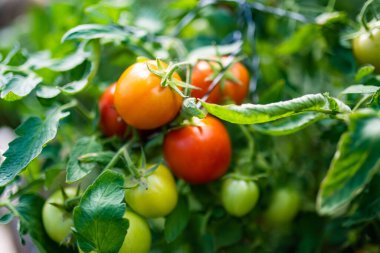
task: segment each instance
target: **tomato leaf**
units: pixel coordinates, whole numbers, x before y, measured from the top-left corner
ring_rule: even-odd
[[[307,95],[287,101],[279,102],[263,105],[250,104],[236,105],[219,105],[202,102],[202,104],[208,112],[221,119],[232,123],[241,124],[251,124],[264,123],[291,116],[302,112],[313,111],[311,112],[340,113],[345,113],[350,112],[350,108],[342,102],[335,98],[320,94],[313,94],[311,95]]]
[[[102,151],[102,145],[98,143],[95,137],[84,137],[79,139],[72,149],[67,166],[66,182],[71,183],[81,179],[92,171],[96,167],[96,163],[82,163],[77,159],[81,156],[89,153]]]
[[[89,84],[90,78],[92,76],[94,76],[97,70],[97,68],[93,62],[88,62],[85,70],[81,79],[79,80],[73,81],[67,84],[60,88],[63,93],[68,94],[76,94],[81,91]]]
[[[59,107],[49,112],[45,120],[36,117],[32,117],[28,119],[15,130],[15,133],[20,136],[11,142],[7,151],[3,154],[6,158],[0,167],[0,186],[7,184],[35,158],[39,155],[46,144],[56,136],[58,126],[61,119],[70,114],[68,112],[64,112]]]
[[[0,218],[0,225],[3,224],[7,224],[11,221],[13,220],[14,216],[12,213],[7,213],[3,215]]]
[[[308,112],[296,114],[286,118],[279,119],[275,121],[267,123],[257,124],[252,126],[253,129],[261,133],[271,135],[278,136],[291,134],[301,130],[322,119],[326,118],[326,115],[320,113]]]
[[[10,77],[6,79],[6,80],[1,91],[1,98],[7,101],[15,101],[20,99],[23,97],[27,96],[38,84],[42,82],[42,78],[39,77],[33,73],[32,73],[27,76],[15,75],[8,76]]]
[[[380,159],[379,155],[380,145],[380,115],[372,110],[365,110],[354,113],[350,117],[349,130],[341,136],[338,147],[327,174],[321,185],[317,201],[317,209],[320,214],[325,214],[330,215],[346,209],[352,199],[358,195],[363,189],[380,167]]]
[[[95,251],[100,253],[104,252],[109,253],[117,253],[123,242],[129,225],[128,220],[123,218],[126,207],[122,202],[124,198],[124,179],[122,175],[112,171],[106,170],[100,175],[92,185],[88,187],[81,200],[79,205],[74,210],[74,219],[75,233],[77,237],[80,248],[85,252]]]
[[[59,88],[55,87],[40,85],[39,85],[36,90],[36,95],[41,98],[45,98],[48,99],[53,98],[60,94],[61,92]]]
[[[175,208],[167,217],[165,223],[165,238],[168,243],[173,242],[183,231],[186,227],[189,221],[190,216],[189,207],[188,203],[186,198],[182,197],[180,197],[176,207]]]
[[[80,25],[74,28],[69,30],[62,38],[62,42],[69,40],[75,40],[82,39],[87,40],[100,39],[123,40],[130,36],[130,32],[126,31],[122,26],[110,25],[84,24],[86,25]]]
[[[42,210],[44,203],[44,199],[37,195],[29,194],[20,196],[18,205],[16,208],[20,216],[20,230],[19,228],[20,238],[22,239],[24,235],[28,233],[36,246],[41,253],[49,253],[53,252],[62,253],[68,252],[66,253],[73,252],[73,251],[65,247],[61,247],[56,243],[49,238],[44,229],[42,221]]]
[[[375,219],[380,213],[380,198],[377,198],[371,203],[363,208],[363,210],[359,210],[361,211],[355,213],[348,221],[344,223],[344,225],[349,226],[351,226],[360,223],[370,221],[373,219]]]
[[[114,157],[115,153],[111,151],[102,151],[100,152],[96,152],[84,154],[77,158],[82,163],[97,163],[105,165],[109,163],[112,159]]]
[[[357,71],[357,72],[355,76],[355,81],[358,82],[361,80],[365,77],[373,73],[375,69],[375,67],[371,65],[366,65],[362,67]]]
[[[352,85],[348,87],[340,93],[343,94],[369,94],[374,93],[379,90],[380,90],[380,87],[378,86],[368,85],[364,85],[358,84],[360,85]]]

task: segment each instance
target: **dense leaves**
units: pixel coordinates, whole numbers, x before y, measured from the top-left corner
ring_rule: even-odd
[[[45,120],[35,117],[30,118],[27,120],[20,126],[16,129],[16,133],[20,136],[9,144],[9,149],[3,154],[6,158],[0,167],[0,185],[4,185],[8,183],[34,159],[41,153],[44,145],[56,136],[59,123],[60,120],[68,115],[68,112],[63,112],[61,108],[57,108],[51,111],[50,111]]]
[[[378,171],[380,167],[380,158],[379,154],[380,146],[380,115],[373,111],[364,110],[352,114],[348,132],[342,135],[336,153],[326,176],[322,183],[318,198],[318,211],[323,214],[333,214],[347,207],[351,200],[361,192],[365,186]]]
[[[5,159],[0,166],[1,225],[19,219],[21,236],[28,234],[37,248],[29,251],[55,252],[117,252],[137,246],[145,251],[190,253],[195,252],[311,252],[379,252],[380,136],[380,80],[376,39],[380,33],[377,23],[380,7],[378,1],[340,1],[312,0],[308,1],[168,0],[89,0],[81,1],[68,1],[32,1],[26,13],[0,32],[0,142]],[[98,102],[101,94],[110,84],[120,82],[122,73],[136,62],[146,68],[145,60],[156,60],[168,63],[167,70],[139,72],[127,81],[136,81],[136,75],[149,86],[154,80],[156,87],[132,94],[128,105],[123,97],[114,110],[155,122],[160,113],[169,112],[159,107],[176,92],[184,96],[170,119],[147,131],[129,127],[123,136],[108,137],[100,131]],[[195,168],[210,169],[227,157],[229,162],[225,167],[226,175],[204,185],[193,185],[177,177],[170,186],[179,196],[178,204],[157,218],[144,218],[136,215],[137,210],[124,196],[137,189],[144,193],[154,190],[150,181],[158,166],[145,170],[146,164],[163,164],[163,153],[186,166],[186,172],[196,179]],[[58,191],[61,187],[80,188],[80,195],[55,206],[74,221],[73,232],[61,247],[48,238],[41,221],[42,196]],[[216,132],[205,129],[203,123],[209,116],[219,118],[231,143],[232,151],[219,157],[209,155],[222,146],[213,141],[201,152],[201,145],[179,154],[197,138]],[[249,71],[249,94],[234,104],[228,93],[241,86],[231,67],[237,62]],[[231,179],[257,184],[261,195],[239,194],[238,188],[228,187],[228,204],[223,196],[223,181]],[[197,84],[195,67],[201,61],[213,70],[203,79],[211,85],[198,100],[191,96]],[[182,129],[192,129],[193,138],[186,138],[188,145],[176,138],[177,146],[163,151],[166,136]],[[150,199],[141,196],[134,201],[151,212],[157,212],[157,206],[167,205],[169,200],[160,195]],[[221,90],[226,100],[216,105],[202,101],[216,90]],[[170,97],[163,99],[154,99],[155,104],[147,105],[147,97],[170,90]],[[16,129],[15,139],[8,132],[4,125]],[[136,216],[145,232],[133,225]],[[145,234],[144,244],[134,237]],[[173,72],[178,82],[168,82]],[[145,117],[142,112],[151,110],[155,112]],[[227,60],[228,64],[218,62],[219,57]],[[163,190],[168,189],[167,184],[159,183]],[[4,19],[3,10],[1,3],[0,14]],[[122,118],[116,118],[118,123],[124,123]],[[113,98],[109,108],[114,109]],[[7,1],[15,5],[20,1]]]

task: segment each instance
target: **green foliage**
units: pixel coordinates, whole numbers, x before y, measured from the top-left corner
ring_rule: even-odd
[[[175,240],[183,231],[186,227],[189,221],[190,215],[188,203],[186,199],[186,198],[183,197],[179,199],[176,207],[168,217],[166,218],[165,223],[165,237],[166,241],[170,243],[171,242]]]
[[[349,129],[347,133],[343,134],[340,140],[337,151],[332,162],[329,170],[325,178],[322,183],[318,197],[318,211],[322,214],[328,214],[332,215],[345,209],[353,198],[357,196],[363,190],[365,186],[379,170],[380,166],[380,159],[378,151],[380,150],[380,116],[377,112],[364,110],[353,113],[350,117]]]
[[[118,173],[106,170],[96,180],[86,191],[83,195],[79,204],[74,210],[74,224],[76,229],[75,233],[78,239],[79,247],[85,252],[97,251],[100,252],[118,252],[124,240],[129,224],[127,220],[123,218],[125,211],[125,204],[121,203],[124,198],[124,180],[122,175]]]
[[[221,200],[221,179],[206,185],[192,185],[177,179],[177,189],[180,195],[178,204],[172,213],[157,220],[148,220],[152,235],[152,252],[224,252],[228,253],[241,252],[379,252],[380,168],[380,72],[371,64],[359,64],[354,58],[351,41],[367,22],[379,16],[379,3],[370,0],[332,1],[321,0],[299,1],[222,1],[88,0],[49,1],[44,5],[34,5],[10,26],[0,30],[0,126],[17,127],[16,136],[0,159],[0,208],[4,209],[0,221],[2,225],[18,218],[20,235],[29,234],[39,252],[78,252],[78,246],[84,252],[118,252],[129,229],[129,223],[123,216],[127,208],[124,199],[125,188],[134,188],[139,182],[143,187],[147,181],[140,174],[145,164],[163,163],[162,148],[167,132],[184,124],[197,123],[192,117],[204,118],[208,113],[222,120],[230,135],[233,155],[227,176],[255,181],[261,191],[257,204],[245,217],[234,218],[224,210]],[[98,103],[101,92],[117,80],[126,68],[137,61],[158,58],[179,67],[175,70],[187,84],[182,93],[189,94],[189,88],[194,88],[191,78],[192,66],[201,59],[213,61],[215,55],[232,55],[247,68],[250,75],[249,93],[242,105],[213,104],[190,97],[185,98],[177,118],[169,124],[159,129],[144,131],[129,128],[123,137],[106,137],[100,132]],[[84,194],[66,202],[62,206],[74,220],[73,235],[67,247],[58,245],[48,238],[41,221],[42,197],[62,187],[78,185]],[[287,187],[294,189],[300,194],[292,222],[270,223],[268,216],[280,219],[284,212],[272,211],[270,216],[266,214],[273,204],[272,193]],[[208,78],[231,76],[228,70]]]
[[[306,95],[302,97],[293,99],[288,101],[273,103],[265,105],[261,105],[245,104],[240,106],[234,105],[228,105],[224,106],[202,102],[203,105],[208,112],[222,119],[232,123],[243,124],[255,124],[268,122],[298,114],[298,113],[310,111],[315,112],[321,112],[329,114],[339,113],[340,112],[345,113],[350,111],[350,108],[339,100],[330,97],[326,95],[318,94],[313,95]]]
[[[19,203],[17,206],[17,210],[19,215],[20,223],[20,237],[26,235],[24,234],[29,234],[40,253],[56,252],[58,253],[63,252],[74,252],[66,248],[61,247],[49,238],[44,229],[42,222],[42,208],[44,203],[44,199],[37,195],[28,194],[22,195],[19,199]]]
[[[11,181],[18,174],[34,159],[40,154],[44,145],[56,136],[59,123],[61,119],[69,115],[69,112],[63,112],[62,108],[57,108],[51,111],[50,111],[45,120],[35,117],[30,118],[24,122],[21,126],[16,129],[16,133],[20,136],[9,144],[9,149],[3,154],[6,158],[0,167],[0,185],[5,185]]]
[[[84,137],[79,139],[77,143],[74,145],[70,154],[69,160],[67,164],[67,168],[66,181],[70,183],[77,181],[85,176],[89,173],[96,167],[95,163],[88,163],[81,164],[78,158],[83,155],[90,153],[102,151],[102,145],[98,143],[94,137]]]

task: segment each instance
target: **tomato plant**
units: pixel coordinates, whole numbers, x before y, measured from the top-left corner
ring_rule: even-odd
[[[365,64],[370,64],[375,67],[378,72],[380,68],[380,62],[378,57],[375,57],[380,50],[380,22],[375,21],[369,24],[368,31],[363,28],[359,35],[356,36],[353,40],[353,51],[355,56],[360,63]]]
[[[117,135],[121,137],[123,136],[126,130],[127,126],[120,116],[117,112],[114,106],[114,94],[116,86],[116,83],[114,83],[105,90],[99,100],[100,122],[100,126],[102,131],[106,136],[110,136]]]
[[[152,218],[166,216],[175,208],[178,199],[178,195],[174,179],[168,168],[163,165],[159,165],[152,174],[147,175],[140,184],[136,187],[126,190],[125,199],[129,206],[138,213],[146,217]]]
[[[229,178],[224,180],[222,186],[221,194],[222,202],[224,207],[228,213],[234,216],[241,217],[245,215],[251,211],[257,203],[259,196],[259,189],[255,182],[251,181],[247,181],[242,179],[235,179]]]
[[[158,67],[155,61],[148,61],[146,62],[138,62],[127,68],[120,77],[117,83],[114,101],[117,112],[118,112],[127,124],[140,129],[153,129],[161,126],[172,120],[178,112],[181,106],[182,99],[180,95],[168,87],[163,87],[160,85],[161,79],[149,70],[147,64],[152,68],[157,69]],[[174,73],[173,77],[179,80],[181,79],[178,74]],[[165,63],[161,62],[161,64],[164,68],[168,66]]]
[[[207,102],[214,103],[220,103],[226,100],[230,100],[237,104],[241,104],[247,96],[249,89],[249,77],[248,70],[239,62],[235,62],[228,68],[223,81],[216,86],[214,90],[212,90],[207,99]],[[192,76],[192,84],[199,89],[193,89],[191,94],[197,98],[201,98],[206,95],[217,73],[217,70],[222,68],[217,63],[213,62],[200,61],[194,66]],[[227,56],[220,59],[222,65],[225,65],[227,61]]]
[[[72,233],[71,229],[73,226],[73,222],[70,211],[66,211],[64,205],[66,200],[62,192],[62,190],[58,190],[49,197],[46,201],[43,207],[42,214],[42,219],[44,227],[47,233],[52,239],[58,243],[63,243],[68,240],[68,236]],[[75,197],[77,190],[74,188],[65,188],[63,190],[66,195],[66,198]]]
[[[181,178],[188,182],[195,184],[206,183],[214,180],[225,174],[229,166],[231,155],[231,146],[229,134],[221,122],[213,117],[207,117],[204,119],[200,120],[192,125],[185,126],[168,132],[165,136],[163,147],[164,149],[164,156],[169,166],[177,177]]]
[[[29,1],[30,8],[21,8],[20,1],[2,0],[0,12],[0,224],[17,221],[19,226],[9,226],[7,230],[14,234],[16,248],[26,252],[74,253],[79,252],[211,252],[303,252],[355,252],[379,250],[380,142],[380,83],[378,54],[379,46],[379,2],[374,0],[244,1],[233,0],[193,1],[113,1],[105,0]],[[3,244],[5,236],[0,238],[0,249],[7,251]],[[67,199],[59,192],[61,188],[67,189]],[[18,18],[6,20],[17,12]],[[79,189],[80,194],[74,197],[74,189]]]

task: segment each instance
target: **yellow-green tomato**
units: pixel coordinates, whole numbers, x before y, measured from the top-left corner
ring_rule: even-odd
[[[135,188],[127,189],[125,193],[125,199],[129,206],[135,211],[139,214],[145,217],[150,218],[155,218],[165,216],[169,214],[175,207],[177,203],[178,197],[178,193],[176,187],[175,181],[171,173],[168,168],[163,165],[159,165],[159,166],[153,173],[146,177],[146,185],[141,184]]]
[[[129,227],[126,235],[122,245],[118,253],[149,253],[151,246],[151,234],[149,226],[145,220],[145,219],[138,215],[130,211],[126,211],[123,217],[129,220]],[[83,253],[83,251],[79,248],[79,252]]]
[[[290,188],[282,188],[275,191],[272,197],[269,207],[266,212],[265,215],[266,220],[271,224],[281,224],[289,222],[297,215],[299,209],[300,203],[300,197],[299,193],[295,190]]]
[[[51,204],[51,203],[63,205],[64,203],[64,198],[61,190],[58,190],[49,197],[46,201],[43,207],[42,214],[42,219],[44,227],[49,237],[58,243],[62,243],[65,239],[71,232],[71,227],[73,227],[73,221],[70,214],[67,213],[63,210]],[[75,188],[65,188],[64,191],[68,197],[74,197],[77,191]]]
[[[150,249],[151,245],[151,233],[149,227],[147,223],[143,218],[136,214],[130,211],[127,211],[124,216],[126,218],[129,220],[129,227],[126,236],[122,245],[118,253],[148,253]]]
[[[226,211],[230,214],[234,216],[241,217],[245,215],[251,211],[256,204],[259,197],[259,189],[255,182],[238,179],[227,178],[223,183],[221,195],[222,199],[222,203]]]
[[[359,35],[353,39],[353,52],[356,58],[360,63],[365,64],[369,64],[373,65],[378,73],[380,72],[380,56],[379,58],[380,52],[380,22],[372,22],[368,24],[369,26],[369,31],[364,31]]]

